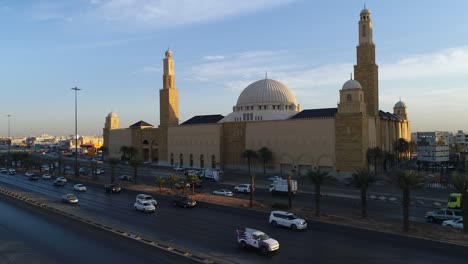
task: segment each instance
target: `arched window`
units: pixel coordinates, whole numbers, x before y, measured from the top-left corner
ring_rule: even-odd
[[[171,166],[174,166],[174,155],[172,152],[170,155],[170,162]]]
[[[146,140],[144,140],[143,143],[143,145],[148,145],[150,143]]]
[[[193,167],[193,154],[190,154],[189,158],[190,166],[191,167]]]
[[[215,169],[216,167],[216,160],[215,155],[212,155],[211,160],[211,165],[212,169]]]
[[[347,96],[347,100],[348,102],[352,101],[352,97],[351,94],[348,94]]]
[[[204,168],[204,156],[202,153],[200,156],[200,168]]]
[[[179,166],[182,167],[183,165],[183,154],[181,153],[180,155]]]

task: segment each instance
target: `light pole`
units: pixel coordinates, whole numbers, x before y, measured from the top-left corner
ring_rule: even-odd
[[[7,168],[10,168],[10,162],[11,146],[10,129],[10,119],[11,115],[9,114],[7,115],[6,115],[8,119],[8,149],[7,164]]]
[[[70,88],[75,91],[75,167],[75,177],[79,178],[78,160],[78,149],[77,142],[78,144],[77,131],[77,92],[81,90],[80,88],[74,87],[75,88]]]

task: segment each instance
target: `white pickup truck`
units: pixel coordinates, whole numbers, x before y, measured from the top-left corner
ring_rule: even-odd
[[[271,238],[263,232],[261,231],[250,228],[246,228],[243,230],[236,230],[237,234],[237,240],[239,244],[240,244],[242,248],[252,247],[261,250],[262,254],[267,254],[275,251],[279,249],[279,244],[277,240]]]

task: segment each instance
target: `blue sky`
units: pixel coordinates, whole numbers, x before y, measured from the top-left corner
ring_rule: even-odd
[[[77,0],[61,1],[49,0],[0,0],[0,25],[2,36],[0,43],[1,103],[0,136],[7,136],[7,114],[11,114],[11,134],[15,136],[37,135],[43,133],[65,135],[74,134],[74,92],[69,88],[77,86],[83,90],[78,93],[79,117],[79,134],[101,135],[105,117],[112,110],[119,115],[122,126],[126,127],[142,119],[156,126],[159,122],[159,90],[162,86],[162,60],[166,49],[170,47],[174,54],[176,73],[176,85],[179,90],[181,122],[194,115],[230,113],[240,93],[248,84],[264,77],[266,70],[269,78],[277,80],[291,88],[303,109],[336,107],[342,84],[347,80],[356,60],[357,24],[364,1],[346,0],[313,1],[299,0]],[[463,0],[441,1],[437,0],[391,1],[367,0],[366,4],[372,13],[380,81],[380,110],[391,111],[400,96],[407,105],[413,131],[443,130],[447,131],[468,130],[468,121],[463,117],[467,109],[468,57],[468,22],[465,18],[468,2]]]

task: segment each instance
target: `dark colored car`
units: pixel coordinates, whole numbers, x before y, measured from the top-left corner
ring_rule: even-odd
[[[197,202],[191,199],[186,196],[179,195],[175,195],[173,198],[174,206],[178,206],[186,208],[191,207],[195,207],[196,203]]]
[[[105,192],[110,193],[117,193],[121,192],[122,188],[119,185],[115,184],[105,184],[104,186]]]
[[[60,186],[58,187],[62,186],[65,186],[65,182],[60,180],[55,180],[53,183],[54,186]]]

